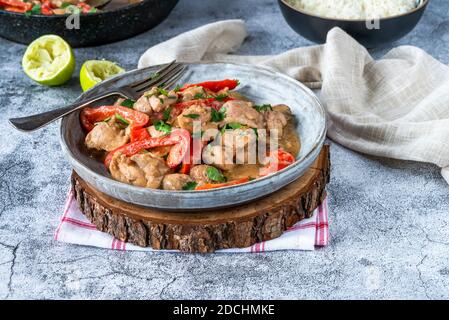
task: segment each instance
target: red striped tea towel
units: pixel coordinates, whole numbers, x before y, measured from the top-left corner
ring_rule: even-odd
[[[313,250],[317,247],[327,246],[329,242],[329,236],[328,213],[327,198],[323,203],[315,210],[311,218],[302,220],[284,232],[279,238],[255,244],[250,247],[219,250],[216,252],[242,252],[255,253],[268,251],[291,250]],[[54,237],[56,241],[64,242],[74,244],[91,246],[124,251],[130,250],[149,251],[161,251],[148,248],[144,248],[121,241],[106,233],[100,231],[81,213],[73,196],[70,191],[60,223],[56,230]],[[167,250],[165,251],[178,252],[177,250]]]

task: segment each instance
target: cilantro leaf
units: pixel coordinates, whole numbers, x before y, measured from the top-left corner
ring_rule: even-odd
[[[225,177],[217,168],[210,166],[206,168],[206,174],[209,179],[216,182],[226,182],[226,178]]]
[[[205,98],[203,93],[198,93],[194,95],[194,100],[200,99],[204,99]]]
[[[124,118],[124,117],[117,113],[115,116],[119,121],[126,125],[129,125],[130,124],[129,121]]]
[[[196,119],[200,117],[200,115],[198,114],[187,114],[183,116],[189,118],[193,119]]]
[[[261,112],[265,111],[272,110],[272,106],[269,104],[265,104],[261,105],[254,105],[254,109],[256,109],[256,111]]]
[[[154,123],[156,130],[163,132],[167,134],[170,133],[172,128],[171,125],[168,124],[163,121],[158,121]]]
[[[172,109],[172,107],[169,107],[163,111],[163,120],[166,121],[170,118],[171,113]]]
[[[225,112],[226,110],[222,108],[220,111],[215,110],[217,109],[211,108],[211,118],[212,122],[221,122],[225,117]]]
[[[29,16],[28,17],[34,14],[40,14],[41,12],[41,5],[37,4],[35,4],[31,9],[31,10],[25,12],[25,16]]]
[[[177,84],[174,89],[174,92],[179,92],[181,88],[181,86]]]
[[[229,123],[225,126],[229,129],[233,129],[233,130],[242,128],[243,126],[242,124],[238,123]]]
[[[135,101],[134,101],[130,99],[127,99],[123,101],[120,105],[125,107],[132,108],[133,108]]]
[[[194,190],[196,188],[197,184],[198,183],[194,182],[190,181],[192,182],[187,182],[182,188],[182,190]]]
[[[159,95],[163,95],[168,96],[168,91],[162,88],[158,87],[158,93]]]
[[[216,96],[215,99],[215,100],[220,101],[222,101],[226,99],[227,97],[228,99],[228,95],[226,94],[220,94]]]

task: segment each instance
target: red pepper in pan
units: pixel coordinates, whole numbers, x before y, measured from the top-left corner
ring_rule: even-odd
[[[85,108],[81,111],[80,118],[81,123],[87,131],[91,131],[94,127],[96,123],[104,120],[116,114],[118,114],[129,122],[132,129],[140,128],[144,126],[148,123],[149,119],[148,115],[143,113],[126,107],[120,106],[104,106],[96,108]]]
[[[33,5],[32,3],[28,3],[18,0],[0,0],[0,6],[5,7],[5,10],[14,12],[18,12],[22,13],[28,11],[32,9]]]
[[[238,80],[234,80],[224,79],[226,80],[214,81],[209,81],[200,83],[192,84],[187,84],[183,86],[180,90],[181,92],[191,87],[199,86],[214,92],[217,92],[226,88],[230,90],[234,89],[238,86],[239,82]]]
[[[41,5],[41,13],[44,15],[53,15],[54,13],[51,6],[51,2],[48,0],[44,1],[43,1]]]

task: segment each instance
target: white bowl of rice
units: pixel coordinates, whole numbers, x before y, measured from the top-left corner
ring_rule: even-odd
[[[351,20],[361,20],[392,17],[405,14],[417,8],[424,1],[420,0],[286,0],[285,2],[298,9],[308,13],[322,17]]]
[[[430,0],[278,0],[282,12],[289,25],[297,32],[309,40],[320,43],[325,42],[327,32],[334,27],[339,27],[349,33],[357,40],[369,48],[375,47],[389,43],[403,37],[411,31],[419,21]]]

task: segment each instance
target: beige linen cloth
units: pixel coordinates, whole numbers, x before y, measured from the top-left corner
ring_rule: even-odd
[[[168,62],[174,59],[185,62],[206,61],[225,61],[265,65],[286,74],[315,89],[321,88],[321,98],[327,111],[329,122],[328,137],[337,142],[351,149],[372,155],[433,163],[442,168],[442,175],[449,183],[449,67],[441,63],[417,47],[405,46],[394,48],[381,59],[376,61],[370,55],[367,50],[342,30],[337,28],[330,31],[325,45],[298,48],[273,56],[240,56],[228,54],[239,48],[247,35],[245,24],[243,20],[227,20],[206,25],[183,34],[148,49],[140,58],[138,66],[143,67]]]

